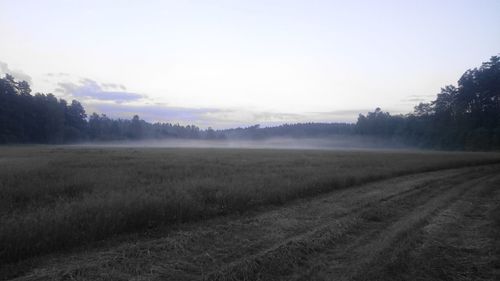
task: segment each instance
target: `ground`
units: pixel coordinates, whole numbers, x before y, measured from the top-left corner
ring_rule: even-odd
[[[39,253],[26,251],[16,260],[3,263],[0,272],[1,279],[34,280],[498,280],[500,276],[500,203],[500,167],[495,154],[467,154],[412,152],[344,152],[237,150],[139,151],[134,154],[129,150],[105,151],[36,149],[28,152],[24,149],[3,151],[3,159],[19,158],[30,163],[35,159],[46,159],[26,168],[39,177],[40,182],[48,181],[63,186],[74,181],[49,176],[43,172],[55,173],[54,168],[77,155],[85,156],[72,163],[71,171],[87,169],[90,162],[98,166],[100,162],[113,166],[114,172],[108,172],[114,184],[118,180],[112,176],[129,167],[127,163],[140,162],[149,167],[169,164],[189,170],[194,159],[211,169],[205,176],[232,180],[224,182],[226,188],[239,183],[236,178],[223,173],[229,171],[247,181],[252,179],[248,170],[260,163],[267,163],[269,172],[261,171],[273,184],[293,178],[293,173],[300,173],[301,180],[280,185],[280,190],[289,195],[278,202],[244,193],[247,199],[256,200],[254,204],[245,204],[245,210],[233,209],[204,216],[192,216],[183,221],[168,221],[127,229],[114,228],[100,239],[84,241],[64,247],[43,247],[36,244],[26,244],[44,250]],[[2,222],[11,222],[11,217],[27,219],[36,210],[58,210],[84,200],[108,194],[93,190],[103,187],[90,185],[84,195],[49,200],[30,189],[30,201],[4,208]],[[3,174],[2,188],[8,188],[6,183],[17,184],[25,181],[13,179],[13,169],[9,175]],[[135,175],[122,182],[132,184],[137,189],[146,178]],[[113,157],[124,157],[130,154],[130,162],[114,165]],[[347,172],[364,180],[337,181]],[[262,187],[251,190],[258,192],[271,187],[254,178]],[[11,246],[3,248],[22,252],[22,247]],[[176,159],[175,163],[158,161],[167,157]],[[217,198],[205,207],[220,206]],[[10,236],[4,235],[0,241],[4,246]],[[297,189],[297,193],[287,193],[286,188]],[[11,195],[3,195],[3,200],[12,199]],[[117,218],[110,212],[109,222]],[[280,177],[270,177],[279,170]],[[270,197],[280,193],[263,193]],[[101,181],[106,181],[106,177],[96,177]],[[4,255],[5,259],[16,255]],[[88,231],[84,226],[79,231]],[[333,187],[327,189],[329,181]],[[320,188],[314,189],[320,181]]]

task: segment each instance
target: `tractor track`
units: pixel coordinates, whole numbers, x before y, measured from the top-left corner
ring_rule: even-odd
[[[394,178],[337,191],[307,199],[298,200],[285,205],[248,213],[242,216],[230,216],[187,225],[175,230],[167,231],[160,237],[139,239],[135,241],[126,241],[112,246],[67,254],[55,255],[33,261],[25,274],[15,280],[333,280],[346,280],[363,279],[373,273],[372,265],[379,265],[384,256],[393,255],[397,249],[413,249],[414,245],[406,245],[409,236],[420,235],[422,229],[461,198],[471,196],[498,183],[499,165],[492,165],[430,172]]]

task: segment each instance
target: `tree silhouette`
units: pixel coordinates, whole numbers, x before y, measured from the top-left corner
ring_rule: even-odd
[[[63,99],[58,99],[54,95],[38,93],[32,95],[29,84],[24,81],[17,81],[10,74],[0,79],[0,143],[62,143],[83,141],[136,140],[142,139],[183,138],[195,138],[216,139],[229,138],[262,139],[272,137],[308,137],[317,136],[326,137],[338,134],[350,134],[371,135],[383,138],[396,138],[417,146],[446,149],[479,149],[483,150],[500,149],[500,57],[494,56],[477,68],[467,70],[459,79],[456,86],[450,85],[443,87],[434,101],[417,105],[412,113],[405,115],[393,115],[378,108],[364,115],[360,114],[356,124],[338,123],[317,123],[285,124],[274,127],[261,127],[257,125],[248,127],[223,130],[202,130],[192,125],[185,126],[168,123],[148,123],[135,114],[131,119],[112,119],[104,114],[99,115],[95,113],[88,116],[80,102],[74,100],[69,104]]]
[[[411,143],[429,147],[452,149],[480,149],[484,150],[493,149],[500,149],[500,57],[494,55],[489,61],[484,63],[478,68],[467,70],[458,81],[457,86],[449,85],[442,88],[435,100],[430,103],[422,103],[415,107],[414,112],[406,116],[397,116],[383,115],[378,109],[366,115],[360,115],[356,127],[360,133],[402,137]]]

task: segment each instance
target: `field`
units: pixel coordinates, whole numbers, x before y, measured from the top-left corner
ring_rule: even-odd
[[[500,154],[408,151],[350,151],[178,148],[125,148],[21,146],[0,148],[0,279],[53,280],[329,280],[337,278],[349,280],[402,280],[420,276],[422,280],[458,279],[457,274],[475,279],[494,280],[493,268],[500,266],[494,259],[499,253],[500,203]]]

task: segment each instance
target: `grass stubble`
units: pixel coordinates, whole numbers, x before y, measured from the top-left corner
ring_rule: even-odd
[[[206,219],[212,217],[243,212],[264,205],[279,205],[295,199],[314,195],[371,181],[420,172],[500,162],[499,154],[488,153],[394,152],[345,151],[213,149],[107,149],[32,147],[4,147],[0,152],[0,263],[10,263],[34,256],[72,248],[125,233],[145,231],[155,227]]]

